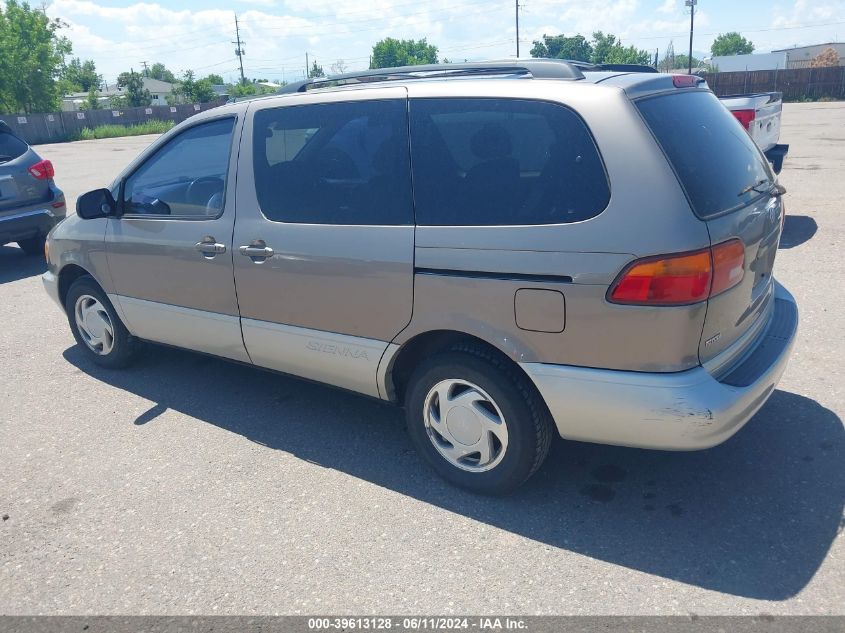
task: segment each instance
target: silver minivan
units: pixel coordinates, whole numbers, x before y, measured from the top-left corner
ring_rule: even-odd
[[[767,161],[741,126],[697,76],[583,70],[563,61],[533,60],[369,71],[289,86],[284,94],[227,105],[194,116],[155,141],[107,188],[80,197],[76,214],[55,228],[48,239],[47,292],[64,308],[77,343],[94,362],[107,367],[125,366],[142,340],[172,345],[315,380],[402,405],[414,445],[438,473],[455,484],[483,493],[503,494],[524,482],[545,460],[554,432],[566,439],[667,450],[693,450],[714,446],[734,435],[770,396],[787,363],[798,323],[795,300],[771,277],[784,217],[782,191]]]

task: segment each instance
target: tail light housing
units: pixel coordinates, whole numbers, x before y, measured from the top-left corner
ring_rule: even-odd
[[[751,123],[755,120],[756,114],[755,110],[751,109],[745,109],[741,110],[732,110],[731,112],[734,116],[742,125],[746,130],[749,130]]]
[[[733,239],[712,247],[697,251],[646,258],[635,261],[626,267],[611,286],[607,295],[609,302],[630,305],[669,306],[687,305],[698,303],[727,290],[740,283],[744,275],[745,248],[740,239]]]
[[[55,174],[54,167],[50,160],[45,159],[38,162],[28,168],[29,173],[38,180],[45,180],[53,178]]]

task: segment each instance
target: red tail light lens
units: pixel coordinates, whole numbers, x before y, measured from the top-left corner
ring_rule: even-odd
[[[30,174],[37,179],[42,180],[53,178],[55,174],[54,168],[50,160],[42,160],[28,168]]]
[[[709,291],[712,271],[710,251],[707,249],[696,252],[641,260],[630,265],[622,274],[611,290],[610,301],[617,303],[644,305],[681,305],[695,303],[706,299]]]
[[[756,115],[755,110],[751,109],[744,110],[732,110],[731,112],[734,116],[742,125],[746,130],[749,130],[751,124],[754,120]]]
[[[633,262],[621,273],[608,292],[608,301],[621,304],[665,306],[694,304],[732,288],[740,282],[744,275],[744,265],[745,247],[739,239],[734,239],[710,248],[698,251],[643,259]]]
[[[715,296],[733,287],[743,280],[745,268],[745,247],[739,239],[734,239],[717,245],[712,248],[713,270],[713,278],[710,296]]]

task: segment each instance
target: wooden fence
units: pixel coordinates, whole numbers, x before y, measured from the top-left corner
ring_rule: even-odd
[[[816,99],[823,97],[838,99],[845,99],[845,65],[836,67],[784,69],[774,70],[708,73],[704,75],[707,83],[717,96],[763,92],[781,91],[785,100],[792,101],[799,100],[803,98]]]

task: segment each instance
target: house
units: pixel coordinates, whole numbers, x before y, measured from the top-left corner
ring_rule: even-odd
[[[144,77],[143,80],[144,88],[149,91],[152,99],[152,105],[168,105],[166,97],[173,94],[174,84],[146,77]]]
[[[717,67],[719,72],[751,71],[764,70],[778,70],[809,67],[813,59],[828,48],[834,49],[839,56],[839,66],[845,66],[845,43],[826,43],[821,44],[774,50],[769,53],[757,53],[729,56],[714,56],[708,60],[711,66]]]
[[[143,87],[150,92],[152,106],[163,106],[168,105],[167,96],[173,94],[174,84],[150,78],[143,77]],[[66,95],[62,98],[62,111],[79,111],[88,98],[88,93],[73,93]],[[105,89],[98,92],[98,101],[102,107],[107,107],[112,97],[125,95],[125,89],[114,84],[110,86],[106,85]]]
[[[839,56],[839,66],[845,66],[845,43],[839,42],[833,42],[806,46],[796,46],[791,48],[783,49],[774,52],[783,53],[786,57],[786,68],[798,68],[809,67],[812,60],[821,53],[831,47]]]
[[[714,56],[706,61],[720,72],[752,71],[782,69],[786,68],[786,53],[779,51],[768,53],[757,53],[727,56]]]

